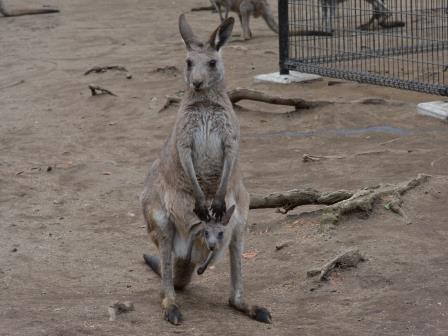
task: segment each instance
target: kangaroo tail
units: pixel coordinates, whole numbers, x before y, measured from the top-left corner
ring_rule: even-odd
[[[145,254],[143,256],[144,260],[146,263],[151,269],[155,273],[159,276],[161,276],[160,258],[156,256],[152,256]]]
[[[274,17],[270,8],[266,6],[263,11],[262,14],[262,16],[268,26],[271,30],[277,34],[278,34],[278,24],[274,18]]]

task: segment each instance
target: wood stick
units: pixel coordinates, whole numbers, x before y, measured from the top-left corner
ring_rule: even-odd
[[[195,7],[191,8],[192,13],[193,12],[198,11],[214,11],[216,10],[214,6],[201,6],[199,7]]]
[[[88,86],[91,91],[92,96],[101,95],[106,94],[114,96],[118,96],[112,92],[97,85],[90,84],[89,86]]]
[[[242,100],[249,100],[258,101],[270,104],[279,105],[293,106],[297,109],[307,109],[314,108],[331,104],[333,104],[336,102],[328,101],[309,101],[299,98],[285,98],[277,96],[270,95],[263,92],[258,91],[244,88],[236,88],[228,92],[229,98],[233,105]],[[165,103],[159,111],[162,112],[173,104],[180,103],[181,98],[173,96],[168,96]]]
[[[97,73],[101,73],[105,72],[109,70],[114,70],[128,72],[128,71],[125,67],[118,65],[113,65],[111,66],[97,66],[93,67],[85,72],[84,75],[89,75],[89,74],[94,72]]]
[[[285,213],[293,209],[298,206],[316,204],[331,205],[352,197],[353,193],[345,190],[341,190],[330,192],[320,192],[314,189],[309,188],[307,189],[296,189],[284,192],[275,192],[265,196],[253,194],[250,199],[250,209],[271,208],[283,208],[284,212]]]
[[[0,14],[1,14],[6,17],[11,17],[29,15],[42,14],[53,13],[57,13],[61,12],[58,9],[54,8],[31,9],[15,10],[7,10],[4,4],[3,0],[0,0]]]
[[[243,88],[238,88],[228,92],[228,95],[232,103],[235,104],[242,100],[251,100],[258,101],[270,104],[278,105],[282,105],[293,106],[297,109],[308,109],[331,104],[335,102],[327,101],[307,101],[301,98],[285,98],[277,96],[273,96],[259,91]]]
[[[319,275],[319,281],[323,281],[328,279],[329,275],[337,268],[343,269],[346,268],[355,267],[361,262],[366,260],[360,253],[358,249],[352,249],[338,255],[325,264],[322,268],[318,269],[314,269],[307,272],[307,276],[311,277]]]

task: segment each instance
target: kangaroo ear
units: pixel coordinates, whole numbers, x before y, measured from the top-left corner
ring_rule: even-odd
[[[201,44],[198,39],[193,32],[190,25],[188,23],[184,14],[179,15],[179,30],[182,38],[188,50],[192,50],[192,45],[197,44],[195,45]]]
[[[224,225],[224,226],[228,224],[233,214],[235,209],[235,205],[232,205],[226,212],[222,219],[222,225]]]
[[[221,23],[221,25],[217,27],[217,28],[211,35],[209,41],[210,46],[214,49],[218,51],[223,46],[224,46],[230,37],[233,29],[234,23],[235,21],[233,17],[229,17]]]

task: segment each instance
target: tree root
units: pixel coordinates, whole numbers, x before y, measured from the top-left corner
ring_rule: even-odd
[[[0,0],[0,14],[1,14],[6,17],[12,17],[28,15],[42,14],[53,13],[57,13],[61,12],[57,9],[53,8],[31,9],[15,10],[7,10],[4,4],[3,0]]]
[[[343,269],[348,268],[355,267],[361,262],[366,260],[360,253],[358,249],[352,249],[347,251],[340,254],[332,259],[319,269],[313,269],[307,272],[307,277],[313,277],[319,275],[319,281],[329,280],[328,279],[331,273],[336,269]]]
[[[97,85],[90,84],[89,86],[88,86],[91,91],[92,96],[102,95],[105,94],[114,96],[118,96],[112,92]]]
[[[112,66],[96,66],[88,70],[84,73],[84,75],[88,75],[91,73],[103,73],[109,70],[115,70],[119,71],[128,72],[128,71],[125,67],[118,65],[114,65]]]
[[[429,175],[419,174],[417,177],[405,182],[398,184],[381,184],[376,186],[364,188],[354,192],[342,190],[331,192],[320,192],[313,189],[293,190],[285,192],[278,192],[272,193],[266,196],[255,195],[251,195],[250,204],[250,209],[271,208],[281,208],[281,213],[286,213],[298,206],[316,204],[328,205],[328,207],[315,211],[321,214],[320,222],[322,232],[335,226],[343,215],[358,212],[364,213],[367,217],[371,212],[374,205],[378,200],[383,199],[387,201],[385,208],[394,212],[403,217],[407,224],[411,223],[401,207],[403,202],[401,196],[410,190],[428,181],[431,176]]]

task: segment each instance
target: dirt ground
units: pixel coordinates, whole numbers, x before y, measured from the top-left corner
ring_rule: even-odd
[[[188,289],[177,296],[186,321],[176,328],[162,320],[159,303],[159,279],[142,263],[142,253],[155,252],[146,235],[138,200],[148,166],[156,157],[174,122],[176,106],[159,113],[166,97],[185,88],[179,71],[156,71],[169,65],[181,69],[185,52],[177,30],[177,15],[195,6],[207,5],[208,1],[116,0],[46,0],[44,4],[56,5],[63,11],[59,14],[0,19],[0,336],[150,335],[393,335],[448,336],[448,227],[447,124],[416,114],[416,103],[440,98],[423,94],[342,81],[335,85],[331,79],[295,85],[254,84],[253,75],[275,71],[278,63],[277,38],[261,20],[251,20],[255,38],[248,43],[235,36],[224,52],[228,88],[247,87],[285,96],[335,100],[337,104],[295,113],[289,108],[244,102],[238,112],[241,123],[241,160],[248,191],[262,193],[308,186],[322,190],[353,189],[380,183],[399,183],[423,173],[433,175],[429,182],[405,195],[403,207],[412,224],[378,204],[369,219],[353,216],[344,218],[335,230],[320,234],[318,218],[305,213],[315,207],[301,207],[284,216],[273,209],[251,211],[245,249],[257,256],[243,260],[246,294],[252,301],[272,309],[273,325],[260,324],[228,308],[229,271],[227,259],[194,280]],[[354,269],[338,272],[322,285],[306,278],[306,271],[320,265],[342,251],[355,246],[369,259]],[[208,12],[196,12],[187,14],[194,29],[205,37],[218,24],[218,17]],[[136,310],[110,323],[107,308],[115,300],[133,300]],[[123,64],[134,77],[128,80],[123,72],[83,75],[92,65]],[[92,83],[104,86],[118,95],[91,97],[87,85]],[[302,162],[304,154],[344,156],[315,162]],[[370,97],[385,98],[385,105],[360,104],[352,101]],[[42,0],[6,1],[16,7],[43,5]],[[277,252],[274,246],[287,240],[292,244]],[[237,24],[235,34],[242,32]]]

